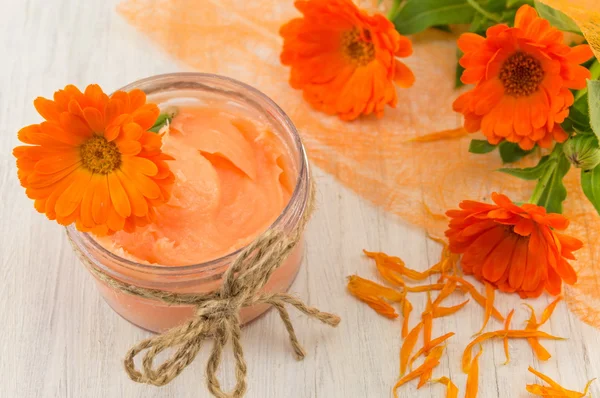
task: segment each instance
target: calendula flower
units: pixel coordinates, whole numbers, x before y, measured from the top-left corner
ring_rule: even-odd
[[[473,274],[477,279],[489,283],[505,292],[517,292],[522,297],[538,297],[544,289],[554,296],[561,292],[562,281],[570,285],[577,281],[577,274],[567,260],[574,260],[573,252],[582,247],[583,242],[559,232],[568,228],[569,220],[559,214],[549,213],[542,207],[531,204],[517,205],[504,195],[493,193],[492,198],[495,204],[489,204],[472,201],[464,201],[460,203],[460,210],[451,210],[446,213],[451,219],[446,234],[448,238],[451,251],[462,254],[461,265],[466,274]]]
[[[352,120],[362,114],[367,115],[374,112],[377,116],[382,116],[386,105],[395,106],[397,102],[395,83],[401,87],[410,87],[414,81],[414,75],[406,65],[399,61],[394,57],[407,57],[413,52],[410,40],[398,33],[391,22],[382,15],[369,15],[355,6],[350,0],[308,0],[295,2],[296,7],[304,16],[294,19],[282,26],[280,33],[284,40],[281,62],[291,67],[290,85],[294,88],[303,90],[305,99],[315,108],[329,114],[336,114],[344,120]]]
[[[35,108],[46,121],[25,127],[18,132],[19,140],[29,145],[16,147],[12,153],[17,158],[18,176],[28,196],[35,201],[35,209],[65,226],[75,222],[78,229],[104,235],[120,230],[131,230],[137,225],[148,224],[154,217],[154,207],[167,201],[169,194],[169,188],[174,178],[165,160],[173,159],[161,151],[162,137],[149,131],[160,113],[156,104],[146,104],[146,96],[140,89],[127,92],[117,91],[109,97],[96,85],[89,85],[83,93],[74,86],[69,85],[54,94],[54,100],[38,97],[34,102]]]
[[[579,45],[572,48],[563,43],[563,33],[538,16],[534,8],[524,5],[517,12],[513,29],[501,23],[488,29],[485,38],[474,33],[465,33],[458,39],[458,46],[464,53],[459,63],[466,68],[460,80],[466,84],[476,84],[475,88],[459,96],[453,104],[454,110],[464,115],[464,126],[467,131],[474,132],[481,130],[491,144],[497,144],[504,140],[518,144],[522,149],[529,150],[536,144],[545,148],[550,147],[553,141],[564,142],[568,137],[559,124],[565,120],[574,101],[573,95],[569,89],[583,89],[586,85],[586,79],[591,77],[589,70],[579,65],[594,56],[588,45]]]

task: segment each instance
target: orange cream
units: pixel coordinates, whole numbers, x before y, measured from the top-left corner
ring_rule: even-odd
[[[155,222],[132,233],[118,232],[112,236],[99,238],[79,231],[72,225],[66,229],[76,251],[88,268],[97,270],[132,286],[182,293],[197,293],[214,291],[222,286],[224,274],[241,250],[262,232],[272,228],[284,232],[292,231],[306,211],[311,182],[305,152],[295,127],[281,109],[260,92],[233,79],[207,74],[186,73],[156,76],[135,82],[122,89],[126,91],[139,87],[147,93],[149,99],[166,112],[176,108],[176,114],[169,126],[163,128],[163,151],[173,156],[170,166],[176,177],[169,202],[155,208],[157,215]],[[190,305],[170,306],[159,300],[142,298],[122,291],[97,278],[99,292],[108,304],[125,319],[145,329],[157,332],[179,325],[194,315],[195,307]],[[301,241],[269,278],[262,290],[266,292],[283,292],[288,289],[298,272],[301,263],[303,246]],[[268,310],[265,304],[241,308],[240,319],[244,324]]]
[[[295,173],[289,162],[290,155],[278,136],[259,123],[242,118],[225,107],[188,106],[179,106],[177,112],[163,138],[163,151],[176,159],[168,163],[176,177],[171,197],[167,204],[156,208],[157,218],[155,222],[132,233],[121,231],[106,239],[102,239],[102,244],[113,252],[135,261],[168,266],[197,264],[224,256],[244,246],[269,227],[281,213],[292,193]]]

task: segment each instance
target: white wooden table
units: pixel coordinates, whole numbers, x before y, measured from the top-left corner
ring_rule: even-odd
[[[146,76],[185,69],[144,38],[115,13],[116,0],[0,0],[3,18],[0,24],[0,238],[0,339],[0,397],[206,397],[204,369],[208,348],[170,385],[160,388],[130,382],[122,368],[121,359],[131,345],[149,335],[116,315],[99,296],[92,280],[69,247],[63,229],[36,212],[18,183],[12,149],[17,144],[16,133],[21,126],[39,121],[31,101],[38,95],[51,96],[54,90],[72,82],[80,87],[95,81],[109,91]],[[377,209],[337,183],[334,178],[317,170],[320,207],[308,230],[304,265],[291,290],[316,307],[339,314],[344,321],[333,330],[294,312],[291,316],[308,354],[303,362],[294,361],[283,325],[273,311],[242,330],[249,371],[249,398],[310,397],[388,398],[398,373],[398,355],[400,344],[400,320],[389,321],[348,295],[345,288],[346,276],[354,273],[374,279],[374,265],[360,254],[361,247],[402,256],[411,267],[423,269],[437,261],[440,248],[428,240],[424,233]],[[527,371],[529,364],[560,381],[567,388],[581,390],[588,379],[600,376],[600,331],[583,324],[562,303],[543,330],[570,340],[544,343],[553,356],[547,363],[538,363],[525,341],[511,341],[512,362],[505,366],[501,342],[486,342],[480,364],[480,397],[527,397],[524,384],[537,382]],[[457,315],[434,322],[434,336],[456,331],[433,377],[450,376],[463,392],[466,376],[460,370],[461,351],[481,324],[484,310],[472,304]],[[517,297],[498,295],[497,306],[503,314],[517,307],[514,325],[518,328],[528,315]],[[401,390],[400,397],[443,397],[444,387],[437,384],[427,385],[417,393],[412,383]],[[232,358],[228,353],[221,374],[225,385],[232,386]],[[423,309],[425,297],[412,296],[416,315]],[[532,302],[539,311],[550,302],[548,296]],[[592,388],[592,394],[600,395],[600,380]],[[494,319],[488,329],[502,328]]]

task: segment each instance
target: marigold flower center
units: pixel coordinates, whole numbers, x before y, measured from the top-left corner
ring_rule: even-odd
[[[118,149],[117,145],[113,142],[108,142],[103,136],[95,136],[88,140],[80,147],[80,151],[83,167],[92,172],[92,173],[107,174],[118,168],[121,164],[121,154]]]
[[[353,62],[360,66],[368,65],[375,57],[375,47],[371,40],[371,35],[370,31],[365,29],[362,33],[358,29],[354,29],[346,32],[342,35],[342,47],[345,55]]]
[[[499,77],[505,88],[506,94],[517,97],[530,95],[537,90],[544,77],[544,71],[540,62],[532,56],[522,52],[517,52],[505,60],[500,70]]]

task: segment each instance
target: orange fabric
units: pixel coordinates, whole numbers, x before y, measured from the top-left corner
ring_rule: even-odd
[[[596,0],[539,0],[543,3],[559,10],[563,12],[575,21],[580,28],[585,37],[594,51],[596,57],[600,59],[600,3]]]
[[[406,57],[412,54],[412,45],[409,39],[399,34],[394,28],[393,24],[381,14],[370,15],[357,7],[351,0],[302,0],[295,3],[296,8],[303,14],[303,18],[295,18],[283,25],[279,32],[284,40],[283,48],[280,59],[283,65],[291,66],[290,83],[292,87],[303,90],[303,97],[316,109],[332,115],[337,114],[341,119],[352,120],[361,115],[375,114],[382,118],[386,104],[395,107],[397,103],[397,95],[394,81],[400,87],[409,88],[414,82],[414,76],[411,70],[395,57]]]
[[[492,171],[503,166],[497,153],[478,155],[467,153],[471,136],[462,136],[429,142],[410,142],[415,138],[439,131],[456,129],[462,125],[462,116],[452,111],[452,102],[461,92],[454,89],[457,36],[439,31],[430,31],[411,37],[414,53],[404,61],[414,71],[416,79],[413,88],[398,90],[399,107],[387,109],[384,118],[362,117],[350,123],[314,111],[288,83],[289,69],[278,62],[283,43],[278,33],[281,25],[300,15],[292,3],[275,0],[256,0],[244,3],[243,8],[234,0],[210,0],[199,3],[195,0],[124,0],[119,9],[121,15],[189,69],[230,76],[256,87],[274,99],[292,119],[300,131],[312,162],[367,200],[406,221],[426,229],[432,236],[441,236],[448,223],[443,213],[466,198],[488,201],[491,191],[501,191],[516,200],[527,200],[535,183]],[[565,299],[571,310],[587,323],[600,327],[600,231],[600,217],[581,191],[578,171],[573,170],[564,180],[569,194],[564,206],[566,215],[571,221],[569,233],[584,240],[587,245],[578,252],[579,261],[572,263],[578,273],[578,283],[565,287]],[[531,155],[516,166],[530,166],[538,162],[538,155]],[[586,0],[589,4],[584,10],[598,9],[596,0]],[[582,1],[562,0],[564,4],[573,5]]]
[[[494,299],[493,289],[487,287],[488,283],[505,292],[517,292],[522,297],[537,297],[545,290],[553,295],[558,295],[562,290],[562,281],[570,285],[577,281],[577,275],[568,260],[575,260],[573,253],[582,247],[582,242],[557,231],[564,231],[570,223],[564,216],[547,212],[543,207],[530,204],[517,206],[505,195],[492,193],[491,197],[495,205],[467,200],[460,203],[460,210],[450,210],[446,213],[451,219],[446,235],[449,240],[451,252],[462,253],[461,266],[465,274],[473,274],[477,279],[486,282],[487,304]],[[486,323],[492,309],[486,306]]]
[[[536,144],[544,148],[550,148],[554,140],[562,143],[569,137],[558,124],[565,120],[575,97],[569,89],[581,89],[586,87],[586,81],[591,75],[589,70],[579,65],[594,55],[587,44],[571,48],[564,43],[563,33],[538,16],[534,8],[524,4],[517,12],[513,29],[502,23],[487,29],[486,38],[473,33],[463,33],[458,40],[458,45],[464,54],[459,62],[465,69],[460,80],[466,84],[476,84],[475,88],[459,96],[453,103],[454,109],[465,116],[464,128],[470,132],[482,131],[490,143],[495,145],[505,140],[519,145],[522,149],[531,150]]]
[[[173,158],[161,152],[162,138],[159,134],[146,131],[152,127],[159,114],[159,108],[154,104],[146,104],[146,96],[140,89],[127,92],[117,91],[110,96],[106,95],[98,85],[90,85],[82,92],[74,86],[69,85],[55,93],[53,100],[38,97],[33,104],[45,122],[25,127],[18,132],[19,141],[29,145],[16,147],[12,153],[17,159],[18,177],[28,196],[35,201],[35,208],[41,213],[63,225],[76,224],[77,229],[102,235],[110,234],[123,229],[131,232],[137,226],[144,226],[155,219],[154,206],[167,202],[174,177],[165,161]]]

